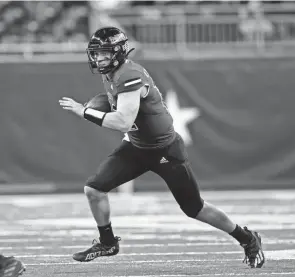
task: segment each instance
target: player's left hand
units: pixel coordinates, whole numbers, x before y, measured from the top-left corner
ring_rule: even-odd
[[[62,97],[61,101],[60,99],[59,101],[60,107],[61,105],[63,109],[68,110],[83,118],[84,117],[84,113],[85,107],[80,103],[79,103],[72,99],[67,97]]]

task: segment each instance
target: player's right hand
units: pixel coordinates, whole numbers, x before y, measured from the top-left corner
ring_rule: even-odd
[[[83,118],[84,116],[84,112],[85,108],[84,105],[78,102],[77,102],[71,98],[66,97],[62,97],[61,101],[60,99],[59,101],[60,107],[61,105],[63,109],[68,110],[79,116]]]

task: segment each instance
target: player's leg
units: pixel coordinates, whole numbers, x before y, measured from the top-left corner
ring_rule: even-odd
[[[0,254],[0,277],[17,277],[21,275],[26,269],[24,264],[19,260],[13,257],[5,257],[5,256]]]
[[[97,224],[97,226],[107,226],[110,222],[110,207],[107,193],[122,184],[134,179],[147,171],[145,164],[140,161],[137,156],[139,151],[128,142],[123,141],[120,147],[113,152],[99,167],[96,174],[92,176],[88,179],[84,190],[89,202],[92,213]],[[101,232],[101,238],[107,241],[111,239],[105,233],[103,229],[99,229]]]
[[[108,256],[117,254],[119,250],[118,243],[118,238],[114,236],[111,224],[110,215],[110,208],[108,196],[108,192],[114,189],[122,184],[134,179],[147,171],[146,165],[138,157],[138,150],[128,142],[124,141],[121,146],[117,149],[100,165],[96,174],[88,179],[84,190],[88,200],[92,213],[97,225],[100,235],[100,243],[96,243],[91,247],[85,251],[74,254],[73,259],[80,261],[89,261],[99,256]]]
[[[162,153],[168,162],[164,163],[158,163],[153,169],[153,171],[162,177],[166,182],[176,200],[185,214],[190,217],[204,222],[229,234],[233,237],[244,247],[246,255],[248,258],[252,267],[255,263],[255,259],[261,254],[262,258],[256,266],[259,267],[263,266],[264,260],[263,253],[261,247],[261,237],[255,232],[250,232],[247,228],[243,229],[232,221],[227,214],[213,205],[206,202],[201,198],[199,188],[195,177],[187,160],[187,156],[182,138],[178,137],[171,146],[167,148],[166,153]]]

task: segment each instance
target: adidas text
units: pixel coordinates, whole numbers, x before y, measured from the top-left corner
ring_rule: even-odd
[[[114,252],[115,248],[115,246],[111,247],[109,250],[105,251],[100,251],[94,252],[87,254],[86,258],[84,259],[87,260],[92,260],[99,256],[104,256],[108,254],[112,254]]]

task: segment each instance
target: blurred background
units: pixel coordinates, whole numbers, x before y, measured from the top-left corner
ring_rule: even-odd
[[[295,125],[294,121],[295,55],[295,1],[128,1],[107,0],[103,1],[0,1],[0,127],[0,193],[27,193],[82,192],[85,180],[94,173],[98,165],[121,141],[122,135],[117,132],[97,127],[63,111],[57,101],[64,96],[73,97],[78,101],[85,102],[103,89],[100,75],[92,75],[88,67],[86,49],[89,37],[97,29],[104,26],[117,26],[125,31],[136,49],[131,58],[145,66],[158,85],[174,118],[175,128],[184,138],[195,173],[203,190],[293,188],[295,179]],[[163,181],[156,175],[149,173],[120,189],[130,192],[167,190]]]

